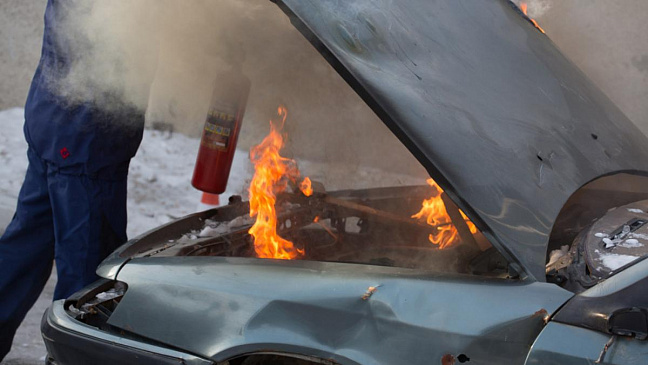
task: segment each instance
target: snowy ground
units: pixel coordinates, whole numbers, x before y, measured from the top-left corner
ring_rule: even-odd
[[[13,215],[18,194],[27,166],[27,159],[26,152],[27,146],[22,135],[22,131],[23,109],[11,109],[9,110],[0,112],[0,151],[0,232],[4,231],[6,225]]]

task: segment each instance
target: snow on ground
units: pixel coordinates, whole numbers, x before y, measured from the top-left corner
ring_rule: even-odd
[[[27,145],[24,139],[22,130],[23,122],[23,109],[14,108],[4,111],[0,111],[0,221],[0,233],[4,231],[5,227],[11,219],[13,215],[18,195],[27,167],[27,157],[26,155]]]

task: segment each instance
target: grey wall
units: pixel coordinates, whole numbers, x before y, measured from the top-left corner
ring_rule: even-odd
[[[537,20],[562,51],[585,71],[620,107],[644,132],[648,134],[648,20],[648,1],[640,0],[539,0],[551,5]],[[45,0],[0,0],[0,109],[23,105],[31,77],[38,61],[42,31],[42,22]],[[182,131],[191,134],[198,134],[199,124],[181,127]]]
[[[0,110],[12,107],[23,106],[28,90],[30,82],[39,60],[42,34],[44,7],[45,9],[46,0],[0,0]]]
[[[648,0],[555,0],[547,12],[538,20],[560,49],[573,61],[624,111],[629,118],[639,126],[644,133],[648,133]]]

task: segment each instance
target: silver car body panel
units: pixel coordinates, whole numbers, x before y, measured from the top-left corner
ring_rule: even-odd
[[[526,364],[595,364],[603,351],[606,344],[611,341],[601,363],[608,364],[642,364],[647,362],[648,341],[619,336],[611,340],[612,334],[608,330],[609,318],[615,312],[622,309],[634,307],[646,308],[646,279],[648,275],[648,260],[642,260],[589,289],[575,296],[554,315],[552,321],[541,333],[530,351]]]
[[[97,339],[103,341],[107,347],[122,347],[155,354],[167,357],[171,359],[176,359],[183,364],[190,365],[209,365],[214,362],[183,352],[118,336],[80,322],[71,317],[65,310],[64,306],[65,300],[58,300],[53,303],[46,313],[44,319],[49,325],[67,333],[74,334],[87,338]]]
[[[601,355],[606,344],[610,341],[611,335],[583,328],[555,322],[551,322],[543,330],[533,346],[526,361],[525,365],[593,365],[597,364],[632,365],[645,364],[647,360],[648,342],[624,337],[618,337],[613,341],[603,357],[603,361],[599,363],[596,362]]]
[[[566,201],[577,189],[597,177],[623,171],[645,174],[648,170],[648,140],[596,86],[571,62],[565,58],[547,36],[538,31],[509,0],[277,0],[279,6],[290,16],[291,20],[421,162],[433,177],[489,238],[536,280],[543,281],[548,240],[553,224]]]
[[[495,279],[464,275],[441,275],[412,270],[365,265],[304,261],[287,261],[245,258],[199,257],[134,258],[121,269],[116,279],[128,283],[129,289],[109,320],[109,324],[213,360],[222,361],[237,355],[271,350],[312,356],[346,364],[427,364],[442,360],[443,356],[468,355],[472,364],[523,363],[530,347],[550,314],[573,295],[552,284]]]
[[[631,262],[632,266],[622,269],[612,277],[579,294],[579,296],[591,298],[599,298],[615,294],[633,285],[637,285],[640,281],[644,280],[648,275],[648,259],[644,259],[637,262]]]

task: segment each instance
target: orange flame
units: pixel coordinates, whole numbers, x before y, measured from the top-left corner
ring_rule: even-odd
[[[528,17],[527,11],[528,7],[527,3],[523,1],[522,0],[519,7],[522,12]],[[536,28],[544,34],[546,33],[539,25],[534,19],[529,17],[529,20],[533,23]]]
[[[255,168],[255,173],[249,188],[250,200],[250,217],[256,216],[256,221],[248,232],[254,237],[254,244],[257,258],[293,259],[304,255],[304,251],[296,248],[293,243],[280,237],[277,233],[276,194],[283,192],[286,188],[289,180],[295,182],[299,176],[299,171],[294,160],[282,157],[279,153],[284,144],[284,138],[281,133],[287,116],[287,109],[281,105],[278,109],[279,121],[270,121],[270,132],[259,145],[252,147],[250,154],[250,158]]]
[[[452,223],[451,219],[447,213],[444,202],[441,197],[443,191],[436,183],[433,179],[428,179],[427,182],[435,190],[435,194],[430,198],[423,201],[421,210],[410,217],[417,219],[425,218],[428,225],[435,226],[438,231],[436,234],[429,234],[429,241],[438,246],[440,250],[451,246],[455,244],[459,241],[459,237],[457,229]],[[472,234],[477,233],[477,228],[473,223],[469,221],[467,216],[460,210],[461,215],[465,220]]]
[[[311,184],[312,184],[310,179],[309,177],[305,177],[303,181],[302,181],[300,185],[300,189],[305,196],[310,196],[313,194],[313,190]]]

